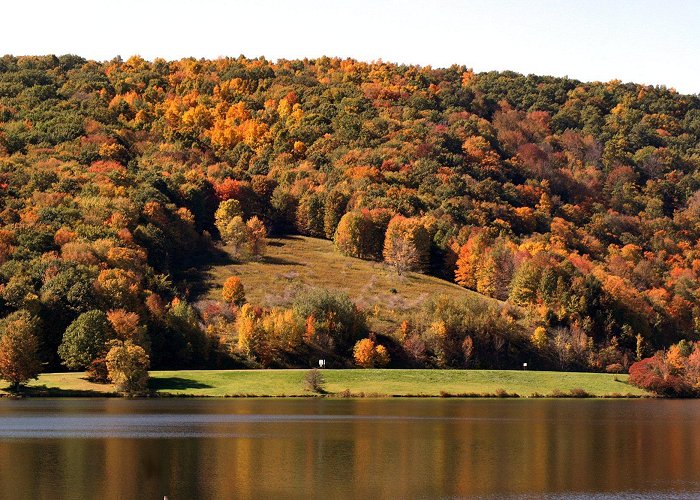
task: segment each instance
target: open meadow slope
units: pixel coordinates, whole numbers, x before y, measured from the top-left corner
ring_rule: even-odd
[[[393,268],[382,262],[368,261],[345,256],[338,252],[331,241],[303,236],[288,236],[279,238],[270,238],[265,257],[260,260],[240,262],[223,259],[210,266],[205,273],[204,299],[221,300],[221,289],[226,279],[232,276],[239,276],[245,288],[246,298],[250,303],[266,306],[287,306],[292,302],[297,291],[306,287],[314,287],[347,293],[356,304],[369,313],[370,326],[379,331],[392,331],[397,327],[396,320],[399,315],[416,311],[429,299],[442,295],[458,301],[473,297],[495,305],[495,300],[436,277],[409,271],[400,276]]]

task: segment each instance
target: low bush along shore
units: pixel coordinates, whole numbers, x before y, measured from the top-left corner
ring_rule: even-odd
[[[201,370],[151,371],[150,389],[157,395],[227,397],[239,396],[288,397],[324,395],[328,397],[384,397],[393,396],[412,397],[487,396],[510,397],[587,397],[643,397],[651,394],[628,384],[628,375],[589,373],[489,370],[393,370],[371,369],[322,370],[324,382],[320,393],[314,393],[305,387],[304,381],[307,370]],[[31,395],[62,396],[96,396],[114,394],[114,386],[92,383],[86,380],[84,373],[46,373],[28,384],[25,393]]]

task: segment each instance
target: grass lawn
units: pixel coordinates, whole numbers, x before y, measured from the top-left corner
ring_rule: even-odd
[[[416,311],[427,299],[440,295],[446,295],[457,300],[472,296],[492,303],[497,301],[438,278],[413,272],[400,276],[384,263],[367,261],[344,256],[336,251],[331,241],[301,236],[289,236],[282,238],[270,238],[265,258],[261,261],[217,263],[208,268],[204,274],[202,298],[220,300],[222,287],[227,278],[234,275],[240,277],[245,288],[248,302],[265,306],[285,306],[291,304],[298,289],[308,286],[346,292],[357,305],[376,314],[370,314],[371,326],[377,331],[387,332],[396,329],[396,315],[408,311]]]
[[[338,394],[348,389],[353,395],[378,396],[438,396],[442,392],[454,395],[461,394],[493,394],[500,390],[526,397],[535,393],[549,395],[558,391],[567,393],[573,389],[582,389],[594,396],[619,395],[643,396],[647,393],[628,384],[626,375],[587,373],[489,370],[397,370],[363,369],[333,370],[322,370],[326,381],[325,389],[329,395]],[[179,371],[151,371],[151,387],[159,394],[195,396],[296,396],[313,395],[304,389],[303,381],[306,370],[183,370]],[[29,383],[30,391],[38,395],[61,396],[93,396],[106,395],[114,391],[112,386],[91,383],[84,379],[84,373],[48,373]]]

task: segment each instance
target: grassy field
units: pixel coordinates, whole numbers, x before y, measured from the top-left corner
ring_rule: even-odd
[[[240,263],[221,263],[210,266],[205,272],[203,285],[204,293],[202,298],[220,300],[221,287],[229,276],[239,276],[243,282],[248,302],[265,306],[285,306],[291,303],[297,291],[301,288],[311,286],[346,292],[357,305],[368,311],[376,311],[375,315],[370,315],[371,326],[377,331],[386,331],[396,328],[395,313],[416,310],[426,299],[439,295],[446,295],[458,300],[471,296],[488,301],[493,300],[449,282],[438,278],[417,273],[408,273],[400,277],[388,265],[343,256],[335,250],[331,241],[300,236],[290,236],[282,238],[270,238],[267,254],[263,260]]]
[[[327,395],[340,395],[346,390],[357,396],[438,396],[444,393],[452,395],[469,394],[494,394],[501,390],[527,398],[535,393],[546,396],[558,393],[568,394],[572,389],[581,389],[594,396],[626,395],[643,396],[647,393],[628,384],[626,375],[583,373],[492,370],[406,370],[351,369],[347,370],[323,370]],[[163,395],[200,396],[307,396],[314,395],[305,390],[303,381],[306,370],[195,370],[191,371],[151,371],[151,387],[157,393]],[[105,395],[114,391],[112,386],[91,383],[84,379],[84,373],[45,373],[29,385],[31,392],[39,395],[66,396],[92,396]]]

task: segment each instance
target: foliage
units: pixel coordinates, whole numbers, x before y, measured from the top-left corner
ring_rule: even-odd
[[[380,367],[384,367],[389,364],[390,360],[389,354],[384,346],[374,344],[376,343],[372,340],[368,338],[360,340],[356,343],[353,349],[353,356],[356,364],[364,368]]]
[[[92,361],[105,354],[107,350],[107,341],[114,336],[106,315],[103,311],[93,310],[82,314],[68,326],[63,336],[63,340],[57,351],[67,368],[75,370],[88,367]]]
[[[546,329],[542,326],[538,326],[533,332],[530,338],[531,342],[536,348],[541,349],[545,348],[548,342],[547,333]]]
[[[106,364],[109,378],[115,385],[118,391],[132,395],[142,394],[147,391],[148,379],[149,357],[143,348],[128,341],[124,342],[116,341],[116,344],[109,351],[106,356]]]
[[[629,369],[630,383],[638,387],[661,395],[678,397],[697,396],[700,392],[700,343],[689,343],[685,341],[681,341],[665,351],[659,351],[653,356],[634,363]]]
[[[3,57],[0,67],[0,318],[23,309],[44,320],[37,337],[40,361],[55,370],[61,365],[59,346],[70,325],[90,310],[138,315],[138,328],[116,334],[148,348],[155,366],[206,365],[220,353],[216,339],[206,337],[204,320],[184,303],[197,291],[191,270],[209,262],[219,235],[236,261],[263,257],[267,235],[297,233],[334,239],[339,252],[357,258],[389,262],[399,273],[413,269],[452,279],[463,287],[522,308],[533,325],[542,325],[550,334],[549,343],[534,354],[541,365],[600,370],[697,337],[700,323],[700,160],[700,98],[662,87],[612,81],[587,83],[571,79],[502,72],[476,73],[465,67],[434,68],[323,57],[296,61],[234,58],[148,62],[138,57],[101,62],[55,57]],[[406,338],[413,360],[448,366],[513,364],[534,346],[520,335],[488,334],[449,318],[432,317]],[[351,346],[365,334],[335,340],[333,318],[312,316],[309,342],[349,359]],[[95,340],[91,355],[104,355],[106,336]],[[502,318],[497,330],[512,330]],[[71,366],[85,366],[93,359],[82,359]]]
[[[305,335],[306,340],[342,354],[347,354],[356,341],[367,333],[367,326],[365,316],[349,298],[346,294],[319,289],[312,289],[298,295],[294,302],[293,307],[296,316],[306,320],[307,328]]]
[[[386,232],[383,252],[384,260],[395,268],[399,275],[408,270],[426,271],[429,262],[430,252],[430,236],[419,220],[406,218],[401,216],[395,216],[390,221]]]
[[[12,390],[16,390],[30,379],[36,379],[41,370],[41,366],[38,357],[38,342],[36,334],[38,326],[38,320],[26,311],[18,311],[2,320],[0,342],[0,378],[11,383]]]
[[[224,283],[222,291],[222,297],[225,302],[239,306],[243,305],[245,302],[245,290],[240,278],[235,276],[230,276]]]
[[[302,321],[293,309],[279,309],[265,310],[245,303],[239,312],[236,323],[237,341],[237,349],[244,354],[258,360],[264,366],[268,366],[278,359],[281,354],[287,352],[292,352],[301,345],[303,332]]]

